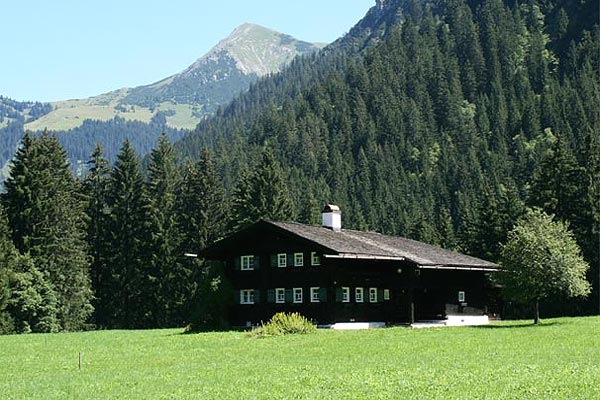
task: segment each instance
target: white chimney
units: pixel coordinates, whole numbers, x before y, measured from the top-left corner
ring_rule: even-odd
[[[341,231],[341,213],[340,209],[337,205],[327,204],[324,208],[322,212],[322,225],[331,229],[337,232]]]

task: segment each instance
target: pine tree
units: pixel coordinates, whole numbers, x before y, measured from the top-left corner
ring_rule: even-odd
[[[17,153],[10,177],[6,182],[6,193],[4,199],[15,242],[21,253],[29,253],[37,269],[48,278],[57,299],[60,329],[69,331],[83,329],[93,309],[91,305],[92,292],[90,287],[89,268],[85,238],[85,223],[84,202],[81,198],[79,184],[71,174],[65,152],[56,138],[46,133],[37,139],[26,135],[21,148]]]
[[[148,277],[150,260],[148,244],[150,241],[148,225],[148,203],[143,179],[139,167],[139,163],[130,142],[126,140],[122,146],[111,174],[107,202],[110,212],[106,230],[107,240],[112,251],[107,255],[106,263],[102,268],[101,280],[107,284],[102,287],[103,291],[97,294],[100,311],[97,319],[102,326],[117,328],[137,328],[150,326],[152,321],[151,309],[146,299],[149,290],[156,289],[149,284]]]

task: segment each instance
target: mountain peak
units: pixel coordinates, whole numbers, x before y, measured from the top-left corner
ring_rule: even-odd
[[[231,57],[235,62],[238,69],[246,75],[254,74],[262,76],[279,71],[282,66],[290,62],[295,56],[317,50],[323,46],[299,40],[289,35],[284,34],[260,25],[246,22],[234,29],[230,35],[218,43],[206,54],[189,67],[183,73],[190,73],[209,62],[214,61],[225,55]]]

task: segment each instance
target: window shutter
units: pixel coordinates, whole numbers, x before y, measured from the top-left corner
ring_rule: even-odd
[[[233,290],[234,300],[234,304],[240,304],[241,302],[241,291],[239,290],[235,290],[234,292]]]
[[[383,302],[384,298],[383,296],[384,290],[382,289],[377,289],[377,302]]]
[[[274,254],[270,256],[271,262],[271,267],[277,267],[278,263],[277,256],[278,255]]]
[[[335,291],[335,301],[337,302],[341,302],[343,297],[343,293],[341,288],[336,288]]]
[[[285,302],[288,303],[292,303],[293,301],[293,289],[285,289]]]
[[[290,267],[294,267],[294,254],[292,253],[288,254],[287,255],[287,266]]]
[[[275,301],[275,290],[271,289],[267,290],[267,302],[270,303],[274,303]]]
[[[258,289],[254,289],[254,304],[260,303],[260,291]]]
[[[236,270],[240,270],[241,268],[241,256],[236,256],[234,262],[234,269]]]
[[[320,302],[327,302],[327,288],[321,287],[319,290],[319,298]]]
[[[252,258],[254,258],[254,265],[253,267],[255,270],[260,268],[260,256],[256,255]]]

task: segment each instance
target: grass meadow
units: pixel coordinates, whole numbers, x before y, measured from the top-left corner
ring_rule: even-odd
[[[342,331],[320,330],[316,334],[261,338],[251,338],[241,332],[182,334],[182,330],[104,331],[62,334],[17,335],[0,337],[0,399],[364,399],[600,399],[600,317],[545,319],[540,326],[533,326],[530,321],[506,321],[483,327],[431,328],[427,329],[389,328],[360,331]],[[83,354],[79,370],[79,352]]]

